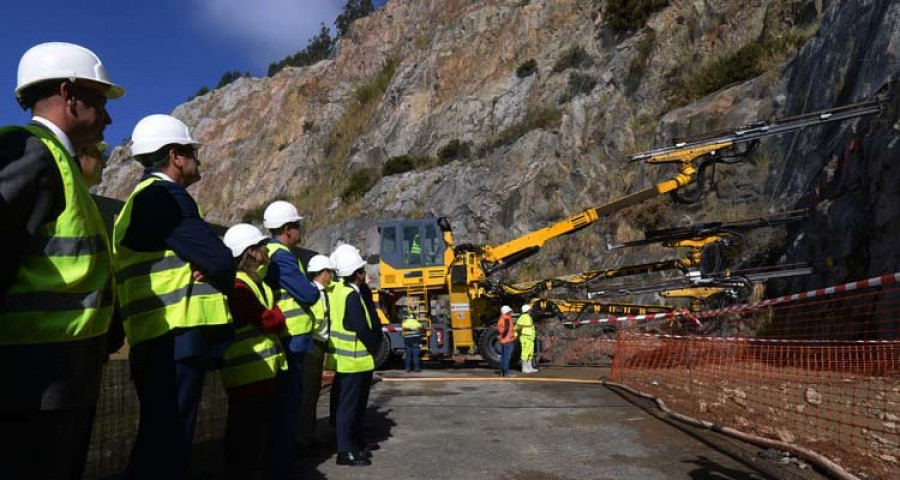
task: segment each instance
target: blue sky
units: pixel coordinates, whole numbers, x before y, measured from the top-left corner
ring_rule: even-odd
[[[204,85],[214,87],[226,70],[250,71],[253,76],[264,76],[269,64],[301,49],[318,30],[321,22],[331,25],[347,0],[139,0],[126,2],[93,0],[42,0],[37,7],[29,2],[5,2],[0,22],[3,40],[0,44],[0,125],[23,124],[30,118],[15,102],[14,93],[18,62],[22,54],[33,45],[49,41],[65,41],[80,44],[95,51],[104,63],[112,80],[126,88],[126,96],[107,105],[113,122],[105,132],[106,140],[114,145],[129,137],[134,126],[142,116],[155,113],[168,113]]]

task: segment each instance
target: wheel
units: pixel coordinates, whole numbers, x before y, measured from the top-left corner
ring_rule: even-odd
[[[501,360],[502,352],[499,341],[499,332],[492,328],[487,328],[481,332],[479,339],[479,352],[484,360],[488,362],[493,368],[499,368],[501,364]]]
[[[379,347],[378,351],[374,359],[375,368],[378,369],[382,367],[387,361],[391,355],[391,341],[386,332],[382,332],[382,340]]]
[[[484,360],[488,362],[493,368],[500,368],[502,353],[501,345],[499,341],[499,332],[492,328],[485,328],[482,332],[479,338],[479,352]],[[510,366],[515,365],[520,357],[520,348],[517,341],[514,350],[511,356]]]

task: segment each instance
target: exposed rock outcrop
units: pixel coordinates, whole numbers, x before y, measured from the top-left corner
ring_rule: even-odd
[[[603,17],[605,2],[570,0],[432,0],[416,2],[392,1],[371,16],[357,22],[331,59],[303,69],[287,68],[271,78],[245,78],[177,107],[173,114],[187,122],[203,142],[203,180],[191,189],[210,219],[227,225],[243,218],[258,219],[261,206],[276,198],[288,198],[310,214],[307,246],[328,251],[338,237],[377,252],[377,220],[432,215],[448,216],[460,241],[498,243],[664,179],[673,168],[627,163],[626,154],[667,143],[672,138],[859,101],[882,89],[900,68],[900,3],[896,0],[760,0],[751,2],[674,0],[635,32],[614,32]],[[885,116],[828,126],[762,143],[749,162],[717,168],[714,186],[699,205],[678,205],[662,198],[622,213],[563,242],[556,242],[514,274],[529,277],[673,256],[660,248],[610,254],[603,249],[608,239],[632,240],[643,228],[673,226],[701,220],[730,220],[803,206],[816,207],[816,217],[786,240],[778,233],[755,234],[743,257],[779,259],[822,261],[826,256],[838,259],[839,269],[792,285],[796,287],[897,270],[900,258],[894,243],[899,229],[896,109]],[[433,156],[453,139],[472,146],[469,157],[380,179],[359,199],[340,200],[351,173],[368,167],[376,171],[393,155]],[[763,68],[751,78],[694,99],[690,94],[713,59],[728,59],[751,45],[762,45],[766,53],[755,61]],[[140,174],[134,162],[120,161],[110,167],[100,193],[124,199]],[[562,53],[579,46],[591,59],[574,65],[561,64]],[[383,95],[376,79],[389,62],[397,62]],[[534,58],[538,71],[520,79],[516,68]]]

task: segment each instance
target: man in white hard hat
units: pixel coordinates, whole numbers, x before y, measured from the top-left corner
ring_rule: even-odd
[[[338,448],[337,465],[359,466],[370,465],[370,452],[375,446],[366,444],[361,435],[363,420],[374,370],[374,360],[381,340],[380,327],[370,290],[366,284],[365,261],[356,248],[348,244],[342,244],[330,256],[340,280],[335,283],[329,297],[332,310],[328,354],[336,371],[331,392],[331,416],[334,421]]]
[[[514,324],[512,318],[512,308],[506,305],[501,307],[501,314],[498,320],[498,330],[499,342],[501,346],[501,376],[506,377],[515,376],[509,372],[510,361],[515,346],[516,338],[516,334]]]
[[[307,277],[299,260],[291,250],[299,245],[301,239],[300,222],[303,218],[292,203],[280,200],[272,203],[264,210],[264,225],[272,235],[267,248],[271,260],[264,274],[265,281],[275,293],[276,301],[286,317],[287,331],[282,341],[285,347],[289,368],[287,374],[279,379],[279,404],[274,407],[280,409],[283,421],[280,426],[289,430],[284,437],[297,438],[303,384],[305,357],[314,350],[313,327],[315,320],[310,307],[319,300],[319,290]],[[275,466],[275,471],[286,475],[290,465]],[[273,446],[293,452],[293,444]],[[283,451],[279,458],[290,458]]]
[[[132,376],[140,403],[140,421],[128,468],[130,478],[185,478],[189,473],[193,433],[205,375],[211,366],[213,348],[234,335],[225,297],[234,287],[235,267],[230,251],[202,218],[197,205],[185,188],[200,179],[197,141],[192,138],[186,125],[170,115],[149,115],[137,123],[132,134],[131,155],[146,168],[145,175],[127,200],[115,223],[113,237],[118,299],[129,344]]]
[[[521,371],[524,373],[534,373],[538,372],[534,365],[534,356],[536,333],[533,320],[530,313],[532,307],[528,304],[524,304],[521,308],[521,314],[516,321],[516,330],[520,342],[521,350],[520,356],[521,364]]]
[[[81,478],[98,394],[102,362],[107,354],[107,334],[112,317],[114,296],[109,241],[100,213],[89,194],[74,154],[81,146],[99,143],[111,120],[105,108],[107,99],[120,98],[125,90],[111,82],[98,56],[80,45],[56,42],[37,45],[25,52],[19,63],[15,95],[21,106],[33,114],[29,125],[0,128],[0,219],[3,254],[0,258],[0,362],[7,366],[0,406],[0,471],[9,478]]]
[[[309,451],[315,445],[316,431],[316,408],[321,388],[325,353],[330,332],[330,307],[329,294],[334,276],[334,266],[329,257],[321,254],[313,256],[309,261],[306,270],[308,276],[319,292],[319,299],[310,307],[314,318],[313,334],[314,346],[313,350],[304,356],[303,371],[303,383],[299,417],[298,440],[298,448],[303,452]]]

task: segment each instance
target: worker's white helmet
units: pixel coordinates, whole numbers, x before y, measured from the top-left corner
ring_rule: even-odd
[[[48,80],[61,79],[68,79],[74,82],[79,79],[92,81],[104,85],[106,98],[115,99],[122,97],[126,92],[123,88],[111,82],[102,63],[95,53],[88,49],[76,44],[60,42],[48,42],[34,46],[24,53],[19,63],[15,93],[17,99],[21,99],[22,92],[29,87],[38,83]]]
[[[507,314],[512,312],[512,308],[506,305],[505,305],[501,307],[501,313],[503,314]]]
[[[329,257],[321,254],[319,254],[312,257],[309,261],[307,267],[307,272],[320,272],[324,270],[335,270],[334,265]]]
[[[247,248],[258,244],[267,239],[257,227],[246,223],[242,223],[233,226],[228,229],[225,234],[223,240],[225,244],[231,251],[234,258],[240,257]]]
[[[526,304],[521,307],[521,313],[523,313],[523,314],[528,312],[532,309],[531,305],[527,304]]]
[[[366,261],[362,258],[358,249],[350,244],[342,244],[335,249],[331,256],[331,260],[339,277],[347,277],[366,265]]]
[[[198,146],[202,145],[191,137],[188,127],[178,119],[169,115],[159,114],[154,114],[145,117],[138,122],[133,131],[132,136],[131,154],[135,156],[152,153],[167,145],[173,144]]]
[[[264,227],[271,229],[277,229],[288,223],[297,222],[305,218],[300,216],[295,206],[285,201],[279,200],[270,204],[264,211]]]

